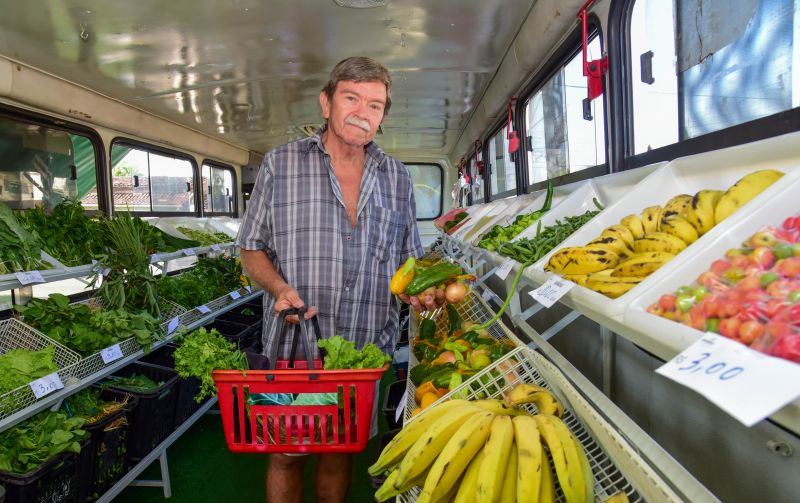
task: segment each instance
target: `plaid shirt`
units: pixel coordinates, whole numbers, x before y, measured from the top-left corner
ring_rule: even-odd
[[[400,162],[387,155],[373,141],[366,146],[364,172],[361,182],[355,229],[351,226],[338,182],[321,139],[323,128],[315,136],[286,144],[267,153],[262,163],[236,242],[243,249],[265,251],[280,275],[297,291],[307,306],[317,306],[322,338],[339,335],[356,343],[357,348],[371,341],[387,353],[393,350],[398,332],[398,305],[389,290],[389,282],[396,268],[410,256],[421,256],[423,251],[417,228],[413,184],[407,168]],[[263,341],[265,354],[279,335],[272,296],[265,292]],[[289,341],[280,341],[282,358],[289,356]]]

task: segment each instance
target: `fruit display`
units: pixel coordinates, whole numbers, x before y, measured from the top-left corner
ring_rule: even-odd
[[[407,424],[382,451],[378,459],[367,471],[373,475],[388,473],[386,480],[375,494],[376,501],[383,501],[418,486],[421,490],[416,501],[422,503],[439,501],[514,502],[556,501],[556,481],[567,502],[594,502],[594,476],[585,450],[563,421],[564,410],[559,400],[546,389],[533,384],[517,384],[505,396],[504,400],[493,399],[475,400],[454,399],[438,404]],[[536,404],[536,415],[519,405]]]
[[[417,296],[421,305],[425,304],[424,297],[429,295],[441,299],[445,299],[450,303],[460,303],[468,293],[468,288],[465,282],[469,280],[474,280],[474,275],[465,274],[462,268],[457,264],[444,260],[439,261],[423,266],[421,261],[416,261],[413,257],[409,257],[405,263],[396,271],[390,282],[390,292],[397,295]]]
[[[500,246],[513,239],[535,222],[551,208],[553,195],[553,188],[552,183],[548,181],[548,185],[547,192],[544,204],[540,209],[532,212],[517,215],[512,224],[505,226],[495,225],[486,233],[481,238],[478,244],[479,247],[492,251],[498,250]]]
[[[663,207],[656,205],[645,208],[640,215],[632,214],[622,218],[618,224],[607,227],[598,237],[583,246],[562,248],[551,256],[545,269],[560,274],[566,279],[612,298],[619,298],[695,241],[781,177],[784,173],[774,170],[760,170],[744,176],[725,192],[714,190],[700,190],[693,196],[681,194],[671,198]]]
[[[659,301],[646,308],[648,312],[706,332],[713,332],[735,340],[767,354],[800,363],[800,215],[784,220],[781,227],[766,226],[744,241],[740,247],[728,250],[723,258],[718,259],[690,285],[680,287],[676,292],[662,295]]]

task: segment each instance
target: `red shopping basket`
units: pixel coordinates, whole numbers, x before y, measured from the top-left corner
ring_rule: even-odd
[[[350,453],[364,450],[369,439],[376,385],[387,368],[350,370],[321,370],[321,360],[312,360],[305,321],[295,327],[291,354],[294,355],[298,338],[303,341],[307,361],[277,360],[278,343],[287,331],[283,319],[288,314],[298,314],[302,320],[305,309],[283,310],[278,321],[283,330],[271,351],[269,365],[276,370],[230,371],[214,371],[213,375],[217,388],[225,438],[231,452],[288,453]],[[264,394],[336,393],[338,403],[329,405],[264,405],[251,402],[251,395]],[[319,339],[319,324],[313,317],[315,336]]]

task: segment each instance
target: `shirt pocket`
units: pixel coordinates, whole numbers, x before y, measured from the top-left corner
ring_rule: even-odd
[[[368,222],[369,227],[367,232],[368,240],[367,247],[375,259],[381,262],[387,261],[400,248],[401,228],[403,220],[400,212],[381,207],[373,207]]]

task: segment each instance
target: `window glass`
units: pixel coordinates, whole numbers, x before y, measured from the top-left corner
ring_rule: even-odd
[[[179,158],[127,145],[114,143],[111,149],[112,191],[113,207],[118,210],[140,212],[194,212],[193,164],[187,159]]]
[[[528,170],[528,182],[532,184],[605,163],[605,144],[604,109],[602,97],[594,100],[590,104],[593,120],[588,121],[583,118],[583,101],[587,94],[587,81],[582,72],[582,55],[580,51],[550,79],[530,97],[525,108],[525,125],[531,149],[527,152]],[[601,58],[600,37],[596,37],[588,44],[588,58],[592,60]]]
[[[477,156],[473,155],[470,159],[467,165],[470,184],[470,193],[472,198],[470,205],[483,204],[485,199],[484,194],[484,187],[483,174],[478,170],[477,161],[482,160],[483,156],[482,151],[478,149]]]
[[[683,0],[639,0],[634,4],[630,25],[633,110],[634,124],[634,152],[639,153],[719,130],[796,107],[800,99],[800,80],[792,67],[799,50],[794,47],[798,10],[796,0],[744,0],[737,2],[734,9],[731,0],[706,0],[702,2]]]
[[[233,179],[233,173],[231,169],[214,166],[204,163],[202,167],[203,199],[204,213],[233,213],[235,206],[235,193]]]
[[[97,181],[97,162],[94,145],[90,138],[61,130],[4,117],[0,117],[0,200],[13,209],[24,209],[43,204],[49,210],[65,199],[78,199],[87,210],[98,210]]]
[[[508,153],[508,147],[507,128],[503,128],[490,140],[488,149],[489,153],[491,188],[491,194],[493,195],[511,191],[516,189],[516,178],[515,165],[511,158],[511,154]]]
[[[431,164],[415,164],[407,163],[405,164],[409,171],[414,185],[414,194],[416,206],[416,216],[418,220],[424,220],[437,218],[441,214],[442,208],[442,197],[443,171],[439,165]]]

